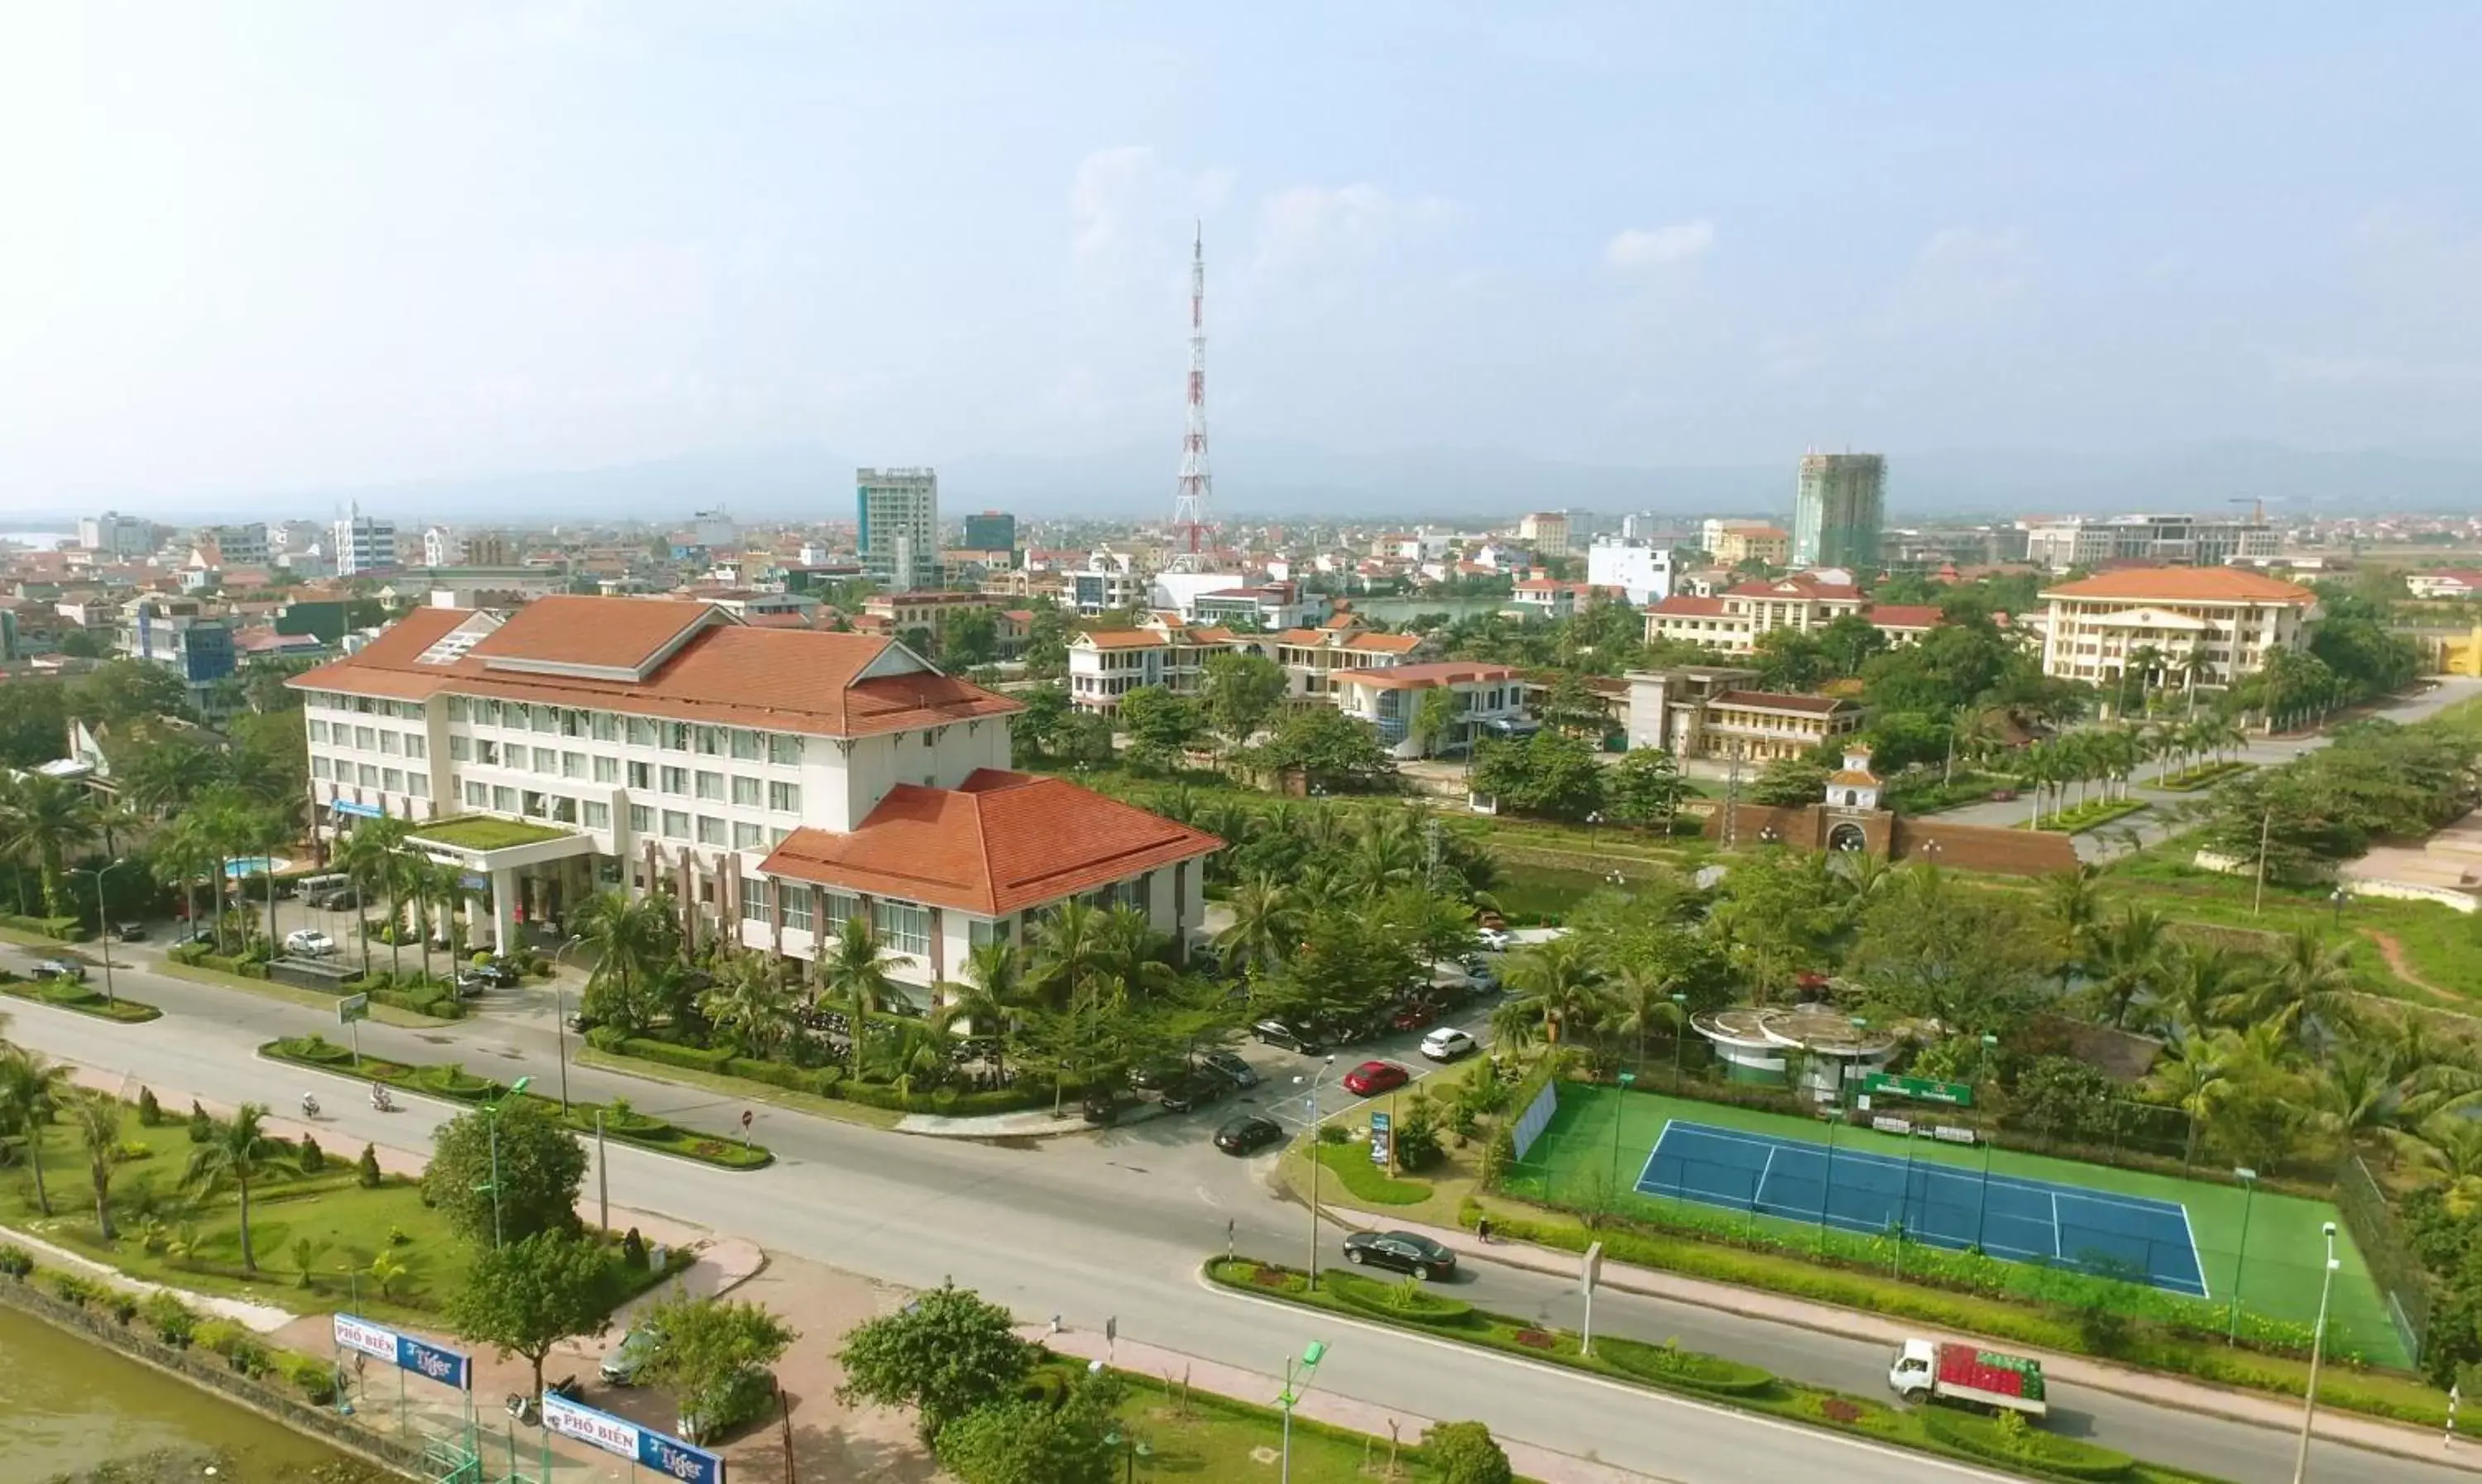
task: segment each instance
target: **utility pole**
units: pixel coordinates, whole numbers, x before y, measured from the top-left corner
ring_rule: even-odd
[[[2260,838],[2258,847],[2253,903],[2253,916],[2258,915],[2262,910],[2263,892],[2266,875],[2267,857],[2271,835],[2272,810],[2270,806],[2263,814]]]
[[[1742,764],[1746,743],[1744,739],[1734,738],[1731,750],[1725,808],[1727,824],[1726,842],[1728,850],[1737,848],[1738,838],[1738,813]]]

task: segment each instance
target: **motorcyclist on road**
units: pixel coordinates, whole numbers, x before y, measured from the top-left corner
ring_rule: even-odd
[[[319,1106],[316,1096],[306,1093],[302,1097],[301,1103],[302,1109],[305,1118],[317,1118],[319,1111]]]

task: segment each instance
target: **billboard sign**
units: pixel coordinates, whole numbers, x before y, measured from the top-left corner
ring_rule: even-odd
[[[377,818],[385,816],[382,807],[345,800],[331,801],[330,807],[333,812],[356,817]]]
[[[541,1399],[542,1423],[549,1429],[654,1471],[660,1477],[683,1484],[726,1484],[725,1461],[718,1455],[546,1391]]]
[[[471,1391],[472,1365],[468,1357],[343,1313],[333,1315],[333,1334],[336,1346],[369,1356],[460,1391]]]
[[[1864,1091],[1968,1108],[1972,1103],[1972,1090],[1969,1084],[1873,1072],[1864,1076]]]

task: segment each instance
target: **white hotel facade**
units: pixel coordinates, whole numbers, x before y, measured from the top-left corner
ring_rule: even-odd
[[[1223,842],[1068,782],[1011,771],[1014,701],[941,674],[893,639],[799,629],[753,628],[712,604],[653,599],[548,596],[514,611],[417,609],[353,656],[293,678],[305,697],[314,820],[323,839],[383,813],[415,822],[409,848],[462,869],[489,894],[490,941],[506,949],[531,926],[554,929],[597,888],[671,891],[684,912],[757,950],[812,960],[852,915],[869,917],[892,952],[891,977],[926,987],[959,977],[972,945],[1023,935],[1029,916],[1074,897],[1145,906],[1157,928],[1184,946],[1203,921],[1202,860]]]

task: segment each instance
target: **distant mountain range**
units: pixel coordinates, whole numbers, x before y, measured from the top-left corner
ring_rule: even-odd
[[[2276,517],[2390,511],[2468,512],[2482,507],[2482,449],[2456,447],[2314,452],[2259,442],[2226,442],[2134,454],[2088,455],[2040,451],[1888,451],[1888,520],[1898,524],[1955,517],[2169,510],[2202,513],[2260,498]],[[1689,515],[1790,513],[1795,464],[1627,467],[1569,463],[1500,452],[1432,449],[1382,455],[1340,454],[1305,445],[1237,440],[1217,445],[1217,512],[1229,517],[1504,519],[1526,510],[1567,508]],[[855,460],[818,446],[780,446],[692,455],[601,468],[296,491],[208,502],[124,500],[119,509],[165,518],[325,518],[332,509],[357,501],[366,513],[405,519],[539,523],[569,519],[675,519],[719,505],[745,518],[850,519]],[[1069,458],[964,457],[938,463],[943,515],[1000,508],[1030,518],[1080,516],[1123,519],[1170,515],[1177,450],[1151,446]],[[26,512],[30,522],[82,512]]]

